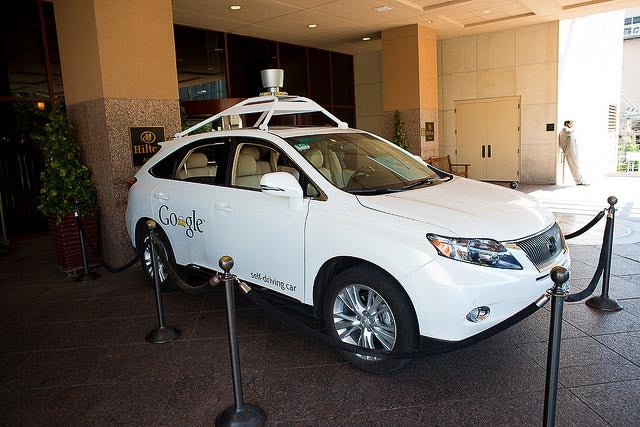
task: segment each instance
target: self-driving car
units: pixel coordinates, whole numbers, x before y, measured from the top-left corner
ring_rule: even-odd
[[[126,223],[131,242],[139,252],[147,275],[153,276],[146,220],[153,219],[166,261],[185,278],[215,274],[220,256],[229,255],[235,262],[233,273],[259,289],[294,303],[325,322],[328,334],[336,340],[370,349],[413,350],[426,341],[459,342],[507,320],[553,287],[549,272],[554,265],[569,267],[570,259],[565,240],[553,214],[528,195],[501,186],[458,177],[432,167],[418,157],[371,133],[353,129],[310,99],[275,93],[246,100],[163,142],[160,150],[140,168],[129,191]],[[372,372],[387,372],[402,366],[406,360],[365,356],[344,352],[343,356],[357,367]],[[333,125],[306,126],[307,117],[323,117]],[[166,267],[160,266],[158,277],[168,284]],[[207,124],[220,130],[193,133]]]

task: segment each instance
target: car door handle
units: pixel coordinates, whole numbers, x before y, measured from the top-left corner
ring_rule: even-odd
[[[233,213],[234,211],[234,209],[230,206],[226,204],[216,204],[215,207],[216,210],[224,212]]]
[[[162,200],[168,200],[169,198],[167,194],[165,193],[155,193],[154,197],[157,199]]]

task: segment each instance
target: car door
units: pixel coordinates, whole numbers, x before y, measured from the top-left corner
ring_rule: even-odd
[[[174,163],[176,167],[172,179],[159,180],[160,183],[153,192],[152,199],[153,211],[157,222],[168,237],[178,264],[203,266],[214,270],[218,269],[215,249],[213,208],[217,196],[218,184],[224,182],[226,160],[228,156],[229,144],[227,139],[206,139],[190,145],[175,155]]]
[[[278,167],[285,155],[268,142],[256,139],[237,140],[230,157],[231,170],[227,175],[228,185],[219,188],[214,208],[214,229],[217,256],[230,255],[234,260],[234,273],[242,279],[276,291],[290,297],[300,300],[304,298],[304,236],[309,200],[305,197],[301,205],[293,206],[288,198],[269,195],[260,191],[259,184],[262,175],[271,171],[286,171],[299,178],[299,172],[289,167]]]

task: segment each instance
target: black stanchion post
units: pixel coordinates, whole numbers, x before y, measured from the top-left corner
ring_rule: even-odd
[[[156,308],[158,319],[158,326],[149,333],[145,338],[149,343],[160,344],[170,342],[182,335],[180,330],[172,326],[165,324],[164,317],[164,309],[163,305],[161,283],[159,275],[158,259],[157,250],[154,243],[156,222],[148,219],[147,224],[149,231],[149,237],[151,257],[155,289],[155,294]]]
[[[564,267],[556,266],[551,270],[551,278],[554,283],[554,287],[548,291],[551,296],[551,318],[547,359],[544,412],[544,427],[550,427],[555,425],[555,420],[559,364],[563,309],[563,305],[567,292],[564,288],[564,284],[569,280],[569,273]]]
[[[76,209],[74,215],[78,224],[78,231],[81,249],[82,258],[83,264],[83,272],[76,277],[75,281],[83,283],[88,282],[95,280],[100,277],[97,273],[89,271],[88,262],[86,253],[85,244],[83,233],[81,227],[80,227],[82,219],[79,201],[76,201]]]
[[[605,237],[603,244],[606,245],[606,256],[602,280],[602,292],[600,296],[595,296],[588,299],[586,303],[589,307],[604,311],[618,311],[624,309],[621,303],[615,299],[609,297],[611,262],[614,233],[615,217],[615,208],[614,206],[618,201],[615,196],[610,196],[607,200],[610,206],[608,209],[607,218],[607,222],[611,222],[608,233]]]
[[[238,344],[236,322],[234,290],[233,285],[237,278],[229,272],[233,268],[234,262],[232,258],[228,256],[222,256],[219,261],[219,266],[224,272],[222,279],[225,283],[225,289],[227,305],[227,313],[228,331],[232,370],[232,376],[235,404],[227,408],[217,416],[215,422],[216,426],[263,426],[266,420],[266,416],[263,410],[256,406],[244,403],[243,397]]]

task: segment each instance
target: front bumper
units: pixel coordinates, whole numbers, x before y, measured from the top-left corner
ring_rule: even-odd
[[[523,270],[509,270],[478,266],[440,257],[407,275],[400,280],[413,302],[418,320],[421,337],[442,341],[461,341],[480,333],[507,320],[540,298],[554,285],[550,277],[551,266],[542,272],[533,266],[524,253],[512,250],[512,253],[524,267]],[[490,314],[485,320],[475,323],[466,319],[466,315],[473,309],[482,306],[490,307]],[[563,251],[554,261],[553,265],[559,265],[569,269],[570,260],[568,251]]]

